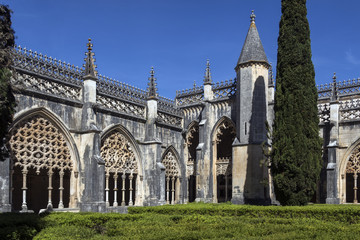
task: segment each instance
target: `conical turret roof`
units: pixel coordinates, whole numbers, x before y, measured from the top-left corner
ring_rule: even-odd
[[[242,64],[249,62],[263,62],[268,63],[268,61],[262,44],[255,23],[255,16],[253,10],[252,13],[250,17],[251,19],[251,23],[243,46],[242,51],[238,60],[237,65]]]

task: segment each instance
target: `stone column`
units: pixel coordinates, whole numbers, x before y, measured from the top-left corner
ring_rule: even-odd
[[[8,155],[6,156],[2,156],[4,157],[4,161],[0,161],[0,208],[0,212],[11,212],[11,186],[12,180],[11,176],[12,176],[11,172],[11,168],[10,164],[11,164],[9,156]]]
[[[328,151],[327,178],[327,194],[326,203],[331,204],[340,204],[340,199],[338,195],[338,183],[337,185],[338,179],[338,156],[337,158],[339,146],[338,140],[339,138],[339,101],[337,100],[336,79],[335,73],[334,75],[333,92],[331,101],[330,102],[330,128],[331,126],[330,135],[330,140],[328,146],[327,145]]]
[[[214,183],[216,183],[216,173],[213,172],[213,161],[211,153],[212,144],[210,138],[213,126],[215,121],[214,114],[212,106],[210,102],[213,98],[213,94],[211,77],[209,81],[209,78],[208,72],[206,72],[204,83],[204,100],[202,103],[203,109],[201,113],[199,127],[199,143],[196,149],[196,162],[194,162],[194,167],[196,170],[196,197],[195,201],[214,202],[214,195],[216,198],[216,193],[214,193]],[[207,67],[206,71],[210,71]]]
[[[95,108],[97,96],[97,83],[98,79],[96,74],[92,50],[92,45],[89,38],[87,57],[86,56],[85,72],[83,78],[83,103],[81,121],[81,130],[78,132],[80,141],[79,146],[80,159],[83,164],[84,169],[80,170],[82,174],[81,178],[84,183],[85,188],[82,195],[80,207],[81,211],[104,212],[106,207],[104,199],[105,187],[105,171],[104,162],[100,155],[100,135],[101,131],[97,125],[96,113]]]

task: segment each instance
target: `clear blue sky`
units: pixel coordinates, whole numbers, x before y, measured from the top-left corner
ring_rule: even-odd
[[[82,65],[88,37],[93,38],[94,50],[99,73],[143,89],[147,87],[150,67],[154,66],[160,95],[171,98],[175,98],[175,91],[192,87],[195,79],[197,85],[202,84],[205,69],[206,59],[210,59],[212,77],[215,82],[235,77],[234,67],[239,56],[249,27],[251,10],[255,10],[257,27],[269,61],[276,65],[278,27],[281,14],[281,0],[275,0],[148,0],[60,0],[0,0],[0,3],[9,5],[13,12],[13,27],[16,33],[16,44],[26,47],[78,66]],[[309,0],[307,4],[311,33],[313,62],[315,66],[317,84],[330,82],[334,71],[340,80],[360,77],[360,43],[359,19],[360,1],[350,0]]]

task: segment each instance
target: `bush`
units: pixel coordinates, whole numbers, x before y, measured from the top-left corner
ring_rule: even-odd
[[[347,205],[317,205],[302,207],[256,206],[220,204],[208,204],[199,203],[195,204],[173,205],[154,207],[129,207],[129,214],[122,214],[110,213],[106,214],[96,213],[53,213],[42,216],[31,214],[0,214],[0,239],[127,239],[253,239],[290,239],[294,238],[299,239],[315,238],[330,239],[338,238],[357,239],[360,233],[360,207]]]

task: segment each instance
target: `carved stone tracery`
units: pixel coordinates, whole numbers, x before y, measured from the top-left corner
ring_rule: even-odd
[[[346,173],[350,173],[353,174],[354,182],[353,191],[354,189],[354,197],[353,201],[354,203],[358,203],[357,194],[357,189],[358,191],[357,184],[358,175],[360,172],[360,145],[353,150],[352,154],[351,154],[346,166]]]
[[[180,173],[178,165],[176,158],[172,152],[170,150],[165,156],[162,162],[164,165],[166,169],[165,172],[166,177],[179,177],[180,175]]]
[[[138,168],[137,164],[136,157],[131,144],[127,138],[124,135],[117,131],[114,131],[108,136],[103,141],[101,149],[101,156],[105,161],[105,170],[107,174],[112,173],[127,173],[138,174]]]
[[[9,142],[11,153],[15,167],[19,166],[21,168],[22,176],[22,211],[27,213],[28,209],[27,204],[28,179],[29,170],[35,169],[38,176],[40,174],[41,168],[47,170],[48,180],[48,201],[47,208],[53,208],[52,199],[53,201],[53,184],[52,182],[55,171],[53,170],[58,170],[59,178],[59,188],[56,190],[59,191],[58,208],[63,208],[67,204],[63,202],[64,183],[65,171],[71,172],[73,168],[70,152],[63,135],[50,121],[38,115],[36,115],[19,123],[11,132],[12,135]],[[32,191],[31,185],[29,191]],[[37,206],[41,208],[46,206]],[[64,189],[67,191],[70,189]]]
[[[224,155],[221,151],[223,150],[220,145],[225,138],[231,138],[231,143],[232,143],[236,135],[235,128],[232,122],[228,119],[224,119],[221,123],[217,128],[216,131],[216,135],[215,142],[217,145],[217,150],[218,154],[216,161],[216,174],[217,176],[221,175],[225,175],[227,176],[232,174],[232,156],[227,154]],[[227,145],[229,144],[224,144]]]
[[[58,169],[61,171],[72,169],[72,163],[69,149],[62,134],[49,120],[39,116],[34,116],[26,122],[18,124],[13,131],[9,142],[14,160],[14,165],[19,166],[23,169],[31,168],[35,168],[38,174],[42,168],[50,170]]]

